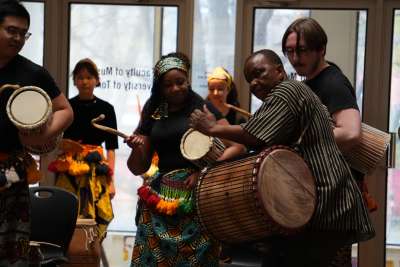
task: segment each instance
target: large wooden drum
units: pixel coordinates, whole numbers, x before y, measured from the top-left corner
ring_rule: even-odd
[[[228,243],[235,243],[258,240],[276,234],[289,234],[301,230],[312,217],[316,203],[316,192],[314,179],[307,165],[299,155],[286,147],[272,147],[256,155],[252,155],[245,158],[229,162],[224,162],[201,173],[196,189],[196,198],[197,210],[202,226],[213,236],[219,240]]]
[[[69,247],[67,255],[68,259],[68,264],[63,264],[62,267],[100,267],[100,240],[97,231],[96,227],[96,223],[94,219],[78,219],[77,221],[75,230],[71,241]]]

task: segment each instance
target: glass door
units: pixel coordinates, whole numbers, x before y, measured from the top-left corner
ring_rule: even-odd
[[[44,36],[44,3],[38,2],[26,2],[22,1],[22,4],[25,6],[29,13],[31,18],[31,22],[29,30],[32,34],[25,44],[21,52],[21,55],[25,56],[36,64],[43,65]]]
[[[351,83],[355,90],[357,99],[357,103],[362,114],[363,106],[364,72],[368,9],[332,8],[323,8],[313,9],[300,7],[286,8],[279,8],[266,6],[258,7],[256,3],[252,11],[253,16],[252,31],[252,45],[249,47],[252,52],[262,49],[270,49],[276,52],[280,56],[286,71],[290,79],[302,80],[305,78],[298,76],[288,60],[284,55],[282,51],[282,36],[289,25],[296,19],[302,17],[311,17],[317,20],[324,29],[328,37],[328,44],[325,59],[334,63],[340,68]],[[261,105],[261,101],[254,96],[250,96],[249,107],[252,113]],[[358,266],[358,245],[353,245],[351,254],[353,267]]]
[[[144,5],[95,4],[87,3],[71,3],[70,8],[68,90],[68,99],[77,95],[77,90],[73,83],[71,73],[76,63],[83,58],[90,58],[96,63],[100,73],[100,86],[95,88],[94,94],[99,98],[105,100],[114,106],[119,131],[129,134],[135,130],[139,121],[141,109],[150,95],[153,77],[152,68],[161,55],[177,50],[178,23],[178,6]],[[127,169],[126,162],[131,150],[119,137],[119,149],[116,150],[115,177],[116,194],[112,202],[113,206],[114,218],[108,227],[108,235],[104,243],[106,256],[110,266],[129,266],[130,262],[132,245],[136,228],[134,221],[137,201],[137,189],[141,186],[143,179],[135,176]]]
[[[255,8],[254,13],[254,20],[253,43],[252,52],[266,48],[273,50],[280,56],[289,78],[293,79],[302,80],[303,78],[298,76],[286,57],[282,53],[281,43],[282,37],[287,27],[296,19],[302,17],[311,17],[317,20],[325,30],[328,36],[328,42],[326,59],[333,62],[339,66],[355,88],[356,92],[358,105],[362,112],[362,103],[364,76],[364,63],[367,11],[363,10],[355,10],[289,9]],[[261,104],[261,101],[252,95],[250,109],[253,113]],[[342,23],[332,23],[339,20]]]

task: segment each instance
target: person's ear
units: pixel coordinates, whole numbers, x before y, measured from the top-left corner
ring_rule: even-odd
[[[279,81],[283,81],[286,77],[286,73],[284,68],[283,65],[278,65],[276,69],[278,73],[278,79]]]
[[[322,58],[323,57],[326,55],[326,46],[323,46],[320,50],[319,52]]]

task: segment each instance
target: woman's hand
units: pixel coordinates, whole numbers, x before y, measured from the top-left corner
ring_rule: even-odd
[[[144,144],[144,138],[142,136],[134,134],[133,134],[128,137],[124,139],[124,141],[130,148],[134,149]]]
[[[196,173],[191,174],[185,181],[184,183],[187,189],[191,189],[196,186],[198,178],[200,173],[198,172],[194,172]]]
[[[112,179],[109,185],[109,193],[110,199],[113,199],[116,193],[114,182]]]

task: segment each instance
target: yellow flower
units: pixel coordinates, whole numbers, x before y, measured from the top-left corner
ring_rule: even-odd
[[[90,169],[89,165],[87,163],[83,162],[76,161],[72,161],[69,167],[68,172],[70,175],[75,176],[83,175],[88,173]]]

